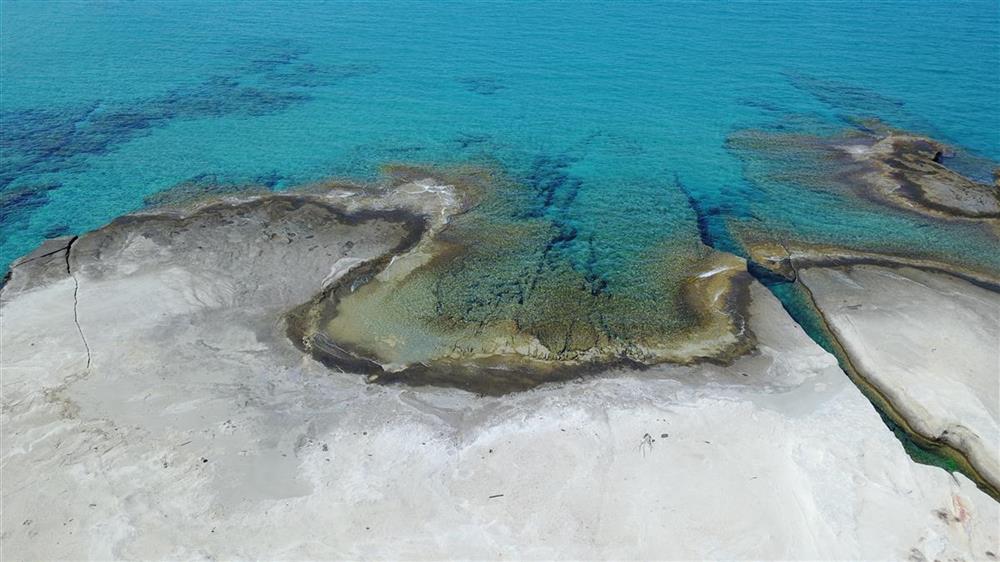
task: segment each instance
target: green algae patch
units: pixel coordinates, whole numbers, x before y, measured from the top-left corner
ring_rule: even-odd
[[[584,370],[621,363],[647,365],[661,362],[728,361],[753,347],[753,336],[745,324],[749,279],[743,259],[702,246],[694,232],[689,239],[663,233],[638,233],[648,248],[621,264],[626,271],[608,271],[603,274],[582,267],[563,250],[573,230],[538,211],[536,192],[501,173],[455,174],[448,171],[393,168],[393,190],[412,190],[414,185],[450,187],[446,194],[457,202],[429,219],[421,241],[402,251],[353,269],[323,294],[297,311],[296,335],[313,354],[325,362],[385,379],[424,383],[445,380],[468,388],[471,380],[502,380],[482,391],[527,386],[577,375]]]

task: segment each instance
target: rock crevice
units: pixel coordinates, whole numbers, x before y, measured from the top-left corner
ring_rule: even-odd
[[[925,260],[852,251],[840,248],[757,243],[746,248],[753,261],[750,270],[765,282],[774,279],[793,284],[805,296],[806,306],[819,323],[818,328],[840,359],[841,366],[876,406],[920,447],[955,463],[992,496],[1000,499],[1000,459],[985,441],[995,438],[997,423],[996,413],[987,411],[996,400],[996,366],[1000,361],[996,348],[998,319],[1000,315],[1000,280],[989,274]],[[867,346],[864,342],[879,339],[878,347]],[[942,363],[942,354],[953,358]]]
[[[92,362],[92,353],[87,339],[79,320],[79,291],[80,285],[79,280],[73,271],[71,262],[72,250],[74,243],[80,238],[74,235],[68,242],[65,249],[65,260],[66,274],[72,279],[74,284],[73,297],[73,314],[74,322],[83,344],[86,352],[86,369],[89,370]]]

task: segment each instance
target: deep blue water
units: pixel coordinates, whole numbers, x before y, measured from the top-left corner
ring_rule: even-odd
[[[836,200],[787,185],[763,185],[746,175],[746,162],[727,148],[726,139],[741,128],[783,127],[810,132],[835,131],[857,117],[873,117],[953,143],[971,160],[1000,158],[1000,2],[978,2],[563,3],[433,2],[288,3],[3,1],[0,5],[2,131],[0,269],[48,236],[85,231],[142,206],[145,197],[182,182],[266,184],[276,189],[331,176],[370,178],[386,162],[446,163],[495,162],[520,179],[556,193],[545,212],[575,233],[566,255],[614,273],[633,253],[663,237],[691,238],[700,235],[691,202],[712,218],[700,234],[722,238],[726,220],[753,217],[762,224],[839,240],[927,247],[1000,266],[996,250],[932,228],[920,220],[862,208],[846,209]]]

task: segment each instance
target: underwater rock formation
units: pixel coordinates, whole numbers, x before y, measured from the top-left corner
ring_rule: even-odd
[[[583,370],[620,363],[648,365],[666,361],[684,363],[701,360],[728,361],[753,347],[753,335],[745,326],[746,287],[750,279],[742,259],[703,246],[695,240],[649,248],[626,282],[596,280],[559,254],[559,245],[570,232],[520,206],[532,196],[524,187],[492,172],[458,173],[425,172],[409,169],[407,177],[396,180],[394,190],[436,192],[449,199],[464,193],[464,204],[445,205],[437,215],[427,217],[431,225],[421,241],[406,252],[356,267],[329,289],[289,315],[291,337],[320,360],[343,368],[365,372],[379,380],[432,380],[488,392],[501,392],[577,375]]]

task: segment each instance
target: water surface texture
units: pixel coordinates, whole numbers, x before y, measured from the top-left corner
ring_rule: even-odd
[[[530,212],[556,233],[558,263],[596,287],[621,285],[654,246],[685,248],[698,241],[733,251],[727,224],[751,221],[758,227],[800,232],[809,239],[872,246],[884,240],[894,248],[928,244],[969,261],[999,259],[981,246],[938,234],[931,222],[858,205],[848,209],[836,195],[798,190],[794,180],[776,181],[730,140],[743,131],[760,129],[832,134],[869,117],[961,147],[955,164],[982,175],[1000,156],[1000,6],[994,1],[946,4],[811,2],[733,3],[332,3],[58,2],[2,3],[2,165],[0,171],[2,267],[47,237],[93,229],[173,186],[261,185],[274,190],[328,177],[374,178],[383,163],[480,164],[496,167],[534,194]]]

